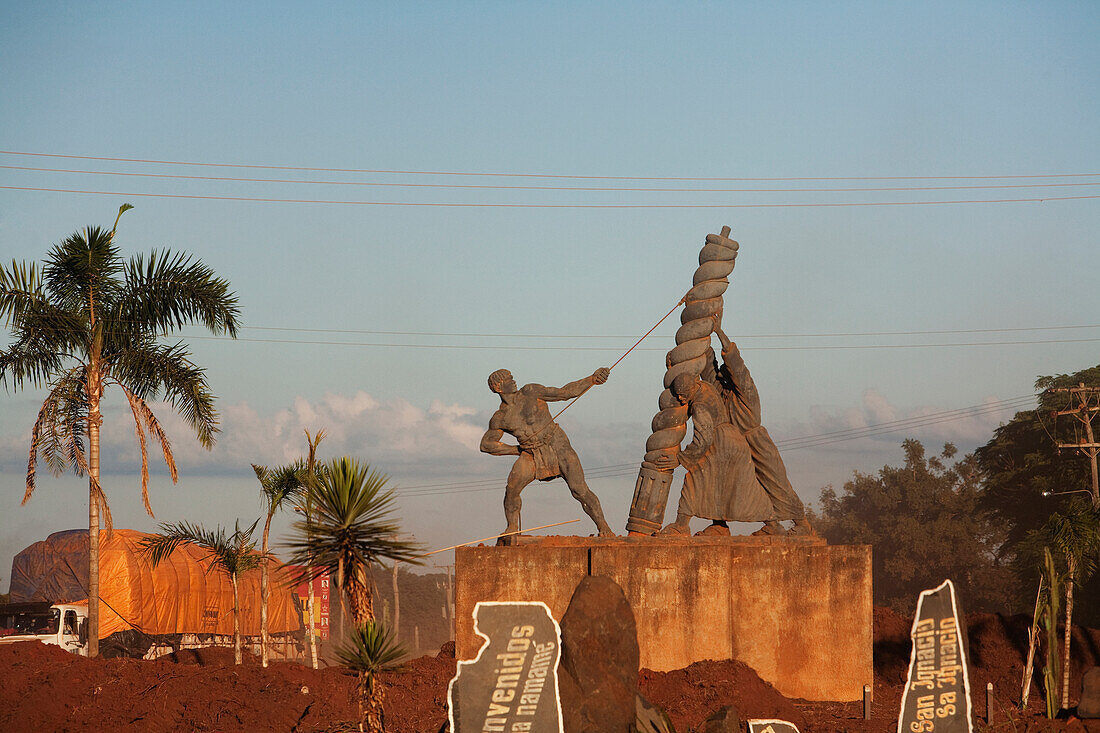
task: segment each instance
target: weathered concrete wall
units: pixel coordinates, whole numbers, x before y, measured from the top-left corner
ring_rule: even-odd
[[[872,642],[871,548],[867,546],[830,546],[817,538],[601,538],[555,537],[520,546],[459,548],[456,552],[456,629],[458,658],[472,659],[483,641],[473,633],[472,612],[476,601],[544,601],[559,620],[577,584],[587,574],[611,577],[623,588],[636,616],[642,666],[657,670],[679,669],[702,659],[741,659],[786,696],[817,700],[861,700],[863,685],[872,682]]]

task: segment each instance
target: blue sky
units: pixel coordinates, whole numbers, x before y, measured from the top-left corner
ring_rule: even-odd
[[[358,455],[393,476],[404,525],[437,548],[499,531],[506,460],[478,454],[475,445],[496,402],[484,385],[488,372],[507,365],[520,380],[559,385],[614,361],[679,299],[689,285],[702,237],[728,224],[742,246],[726,298],[726,330],[738,338],[763,394],[765,422],[779,441],[929,415],[928,424],[785,453],[796,487],[808,502],[825,486],[899,460],[904,436],[973,449],[1005,418],[1038,376],[1096,365],[1100,332],[1096,279],[1100,212],[1100,194],[1100,10],[1094,3],[325,3],[311,8],[281,3],[5,3],[0,31],[0,164],[71,172],[1,169],[0,260],[40,259],[52,244],[88,224],[109,225],[123,200],[136,205],[121,221],[118,241],[127,254],[165,247],[190,251],[234,283],[248,327],[236,343],[185,334],[221,400],[224,434],[210,454],[168,417],[182,472],[178,486],[156,477],[151,498],[159,519],[228,522],[259,513],[249,462],[275,463],[301,454],[303,427],[332,433],[321,453]],[[672,317],[562,419],[614,526],[622,528],[676,324]],[[49,532],[86,524],[86,489],[78,479],[44,477],[30,504],[20,508],[28,433],[41,395],[30,391],[0,395],[0,588],[7,587],[7,557]],[[118,526],[153,529],[140,510],[132,429],[117,408],[109,421],[104,462]],[[562,483],[533,485],[526,494],[526,526],[582,518],[575,532],[591,530]],[[641,177],[634,179],[432,175],[174,165],[20,155],[16,153],[365,170]],[[118,176],[107,172],[321,181],[340,185]],[[515,186],[695,189],[690,191],[534,190]],[[419,204],[245,202],[227,197]],[[991,409],[955,421],[937,414],[983,403]],[[917,204],[912,202],[1037,198],[1040,202]],[[26,190],[43,188],[118,192],[113,195]]]

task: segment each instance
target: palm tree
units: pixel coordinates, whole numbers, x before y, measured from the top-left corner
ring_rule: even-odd
[[[307,585],[307,631],[309,638],[309,647],[312,667],[316,670],[319,666],[315,622],[315,595],[313,578],[309,578]],[[315,435],[311,435],[308,429],[303,429],[307,439],[308,452],[305,466],[306,472],[305,476],[307,489],[317,482],[317,465],[316,456],[318,447],[325,436],[325,432],[323,428],[317,431]],[[304,498],[304,507],[295,507],[296,511],[302,511],[306,517],[306,538],[311,536],[309,517],[311,513],[311,503],[310,494],[306,490]]]
[[[236,335],[240,308],[226,281],[191,256],[164,251],[123,261],[113,240],[119,219],[132,206],[122,205],[111,231],[90,227],[69,237],[49,251],[42,267],[13,261],[10,269],[0,266],[0,317],[11,330],[13,341],[0,355],[0,385],[44,387],[49,391],[32,429],[24,505],[34,492],[37,462],[41,458],[56,476],[68,468],[89,478],[89,655],[98,655],[99,613],[99,535],[101,510],[107,530],[111,528],[111,514],[100,480],[101,401],[108,386],[119,386],[133,413],[142,460],[142,497],[146,511],[153,516],[148,496],[147,432],[159,443],[173,481],[178,479],[170,443],[147,402],[157,398],[166,399],[194,430],[200,443],[209,450],[218,431],[218,417],[203,369],[190,362],[190,353],[182,341],[164,345],[156,339],[197,321],[216,334]]]
[[[1069,505],[1065,514],[1052,513],[1041,531],[1046,534],[1051,548],[1063,559],[1065,566],[1065,611],[1062,665],[1062,692],[1061,707],[1067,710],[1069,706],[1069,671],[1074,585],[1086,581],[1095,570],[1097,553],[1100,548],[1100,514],[1088,502],[1074,501]]]
[[[371,565],[382,560],[403,561],[418,564],[419,545],[398,538],[400,528],[392,519],[393,492],[385,488],[388,478],[351,458],[343,457],[321,465],[316,481],[310,482],[306,492],[307,516],[291,525],[295,536],[286,544],[292,551],[291,563],[306,566],[309,579],[327,573],[338,591],[347,596],[355,627],[362,627],[374,618],[372,594],[367,574]]]
[[[298,496],[304,488],[306,477],[305,468],[300,461],[295,464],[270,469],[264,466],[252,464],[253,469],[260,483],[266,510],[266,517],[262,534],[261,552],[265,557],[269,555],[269,533],[273,516],[290,500]],[[268,621],[269,585],[269,559],[261,565],[261,652],[262,666],[268,667],[270,641]]]
[[[383,691],[375,678],[379,672],[398,669],[399,661],[406,653],[383,626],[373,621],[369,621],[353,631],[348,644],[337,650],[337,657],[344,666],[357,672],[359,700],[360,730],[372,733],[384,733]]]
[[[235,663],[239,665],[243,662],[240,628],[240,611],[238,583],[240,575],[263,565],[268,556],[264,553],[257,551],[252,536],[258,523],[258,519],[246,530],[242,530],[238,521],[232,534],[227,535],[225,529],[219,526],[216,531],[207,531],[200,525],[194,525],[184,522],[160,525],[161,532],[144,538],[140,543],[142,551],[149,554],[155,567],[179,546],[185,544],[193,545],[204,552],[208,572],[216,568],[230,578],[233,596],[233,626]]]

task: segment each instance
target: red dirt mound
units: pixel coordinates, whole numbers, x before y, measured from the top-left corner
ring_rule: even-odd
[[[314,670],[296,663],[278,662],[264,669],[251,654],[241,666],[234,665],[232,649],[185,650],[153,662],[133,659],[85,659],[53,647],[31,642],[0,646],[0,731],[13,733],[51,731],[244,731],[269,730],[326,733],[356,729],[355,677],[337,668]],[[734,704],[743,717],[777,717],[794,721],[803,733],[887,733],[896,730],[899,704],[910,653],[909,631],[912,620],[886,609],[874,609],[875,682],[871,721],[863,721],[861,703],[825,703],[786,699],[741,661],[700,662],[681,670],[662,673],[642,670],[639,676],[642,694],[667,710],[680,733],[688,733],[718,707]],[[1044,720],[1042,692],[1033,684],[1028,711],[1017,711],[1029,619],[985,614],[968,615],[973,711],[978,730],[1028,731],[1100,731],[1100,721]],[[447,645],[438,656],[410,660],[403,671],[384,674],[386,722],[389,733],[436,733],[445,721],[447,685],[455,670],[453,645]],[[1081,671],[1100,662],[1100,630],[1074,628],[1071,702],[1076,702]],[[985,683],[994,683],[993,725],[986,728]],[[1042,653],[1035,668],[1042,669]]]
[[[669,715],[677,731],[687,731],[699,726],[714,711],[724,706],[735,705],[742,718],[763,718],[788,720],[803,730],[805,722],[799,710],[768,683],[762,680],[752,668],[742,662],[734,660],[716,661],[708,660],[695,663],[686,668],[668,672],[656,672],[646,669],[641,670],[639,677],[640,691],[646,699],[664,709]]]

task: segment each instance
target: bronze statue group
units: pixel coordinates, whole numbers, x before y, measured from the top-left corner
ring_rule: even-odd
[[[735,343],[721,330],[721,312],[713,316],[713,332],[720,339],[722,362],[718,363],[713,347],[708,348],[706,363],[700,374],[682,373],[673,379],[669,390],[686,409],[692,424],[692,441],[675,455],[665,455],[655,461],[658,471],[672,472],[678,464],[686,469],[675,520],[656,533],[660,536],[689,536],[692,516],[712,521],[698,536],[730,535],[728,521],[764,523],[753,535],[812,535],[802,502],[791,485],[777,447],[762,423],[759,393]],[[558,388],[529,383],[519,388],[510,372],[498,369],[488,377],[488,386],[502,401],[481,441],[480,450],[493,455],[517,455],[507,480],[504,503],[507,526],[501,544],[515,543],[520,526],[521,491],[534,480],[546,481],[561,477],[596,526],[600,537],[615,535],[605,520],[600,503],[585,481],[582,466],[566,435],[550,414],[547,402],[575,399],[593,386],[605,383],[610,371],[602,367],[591,375]],[[501,441],[505,432],[517,439],[516,445]],[[791,529],[783,528],[782,521],[793,521]]]

